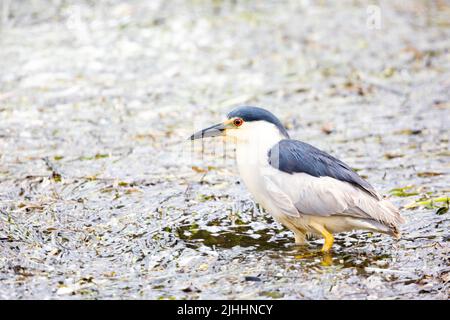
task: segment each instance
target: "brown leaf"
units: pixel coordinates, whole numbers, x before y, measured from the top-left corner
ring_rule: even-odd
[[[192,166],[192,170],[193,170],[198,173],[205,173],[209,171],[204,169],[203,169],[197,166]]]
[[[439,176],[443,174],[439,172],[420,172],[416,174],[418,175],[416,176],[421,177],[426,177]]]

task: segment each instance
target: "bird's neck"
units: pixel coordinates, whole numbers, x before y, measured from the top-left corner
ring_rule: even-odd
[[[270,124],[263,123],[254,125],[246,131],[242,136],[242,138],[237,139],[236,152],[236,159],[239,167],[261,165],[267,165],[268,161],[268,151],[281,140],[285,138],[275,126]]]

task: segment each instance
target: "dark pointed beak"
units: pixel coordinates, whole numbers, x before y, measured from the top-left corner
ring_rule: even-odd
[[[190,136],[189,140],[201,139],[207,137],[214,137],[221,136],[225,135],[226,126],[223,122],[218,124],[214,125],[197,132]]]

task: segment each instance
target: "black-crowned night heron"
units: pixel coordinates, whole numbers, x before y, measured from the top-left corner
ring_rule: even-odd
[[[363,179],[346,164],[330,155],[306,143],[291,139],[279,119],[270,112],[262,108],[245,106],[236,108],[229,113],[226,121],[202,130],[192,135],[190,139],[221,136],[232,137],[236,142],[236,158],[239,171],[242,180],[257,202],[271,214],[275,219],[293,232],[296,244],[305,244],[306,235],[323,236],[325,241],[321,251],[328,252],[332,246],[334,239],[332,234],[357,229],[361,229],[379,232],[399,237],[398,225],[404,222],[397,208],[388,201],[383,199],[368,182]]]

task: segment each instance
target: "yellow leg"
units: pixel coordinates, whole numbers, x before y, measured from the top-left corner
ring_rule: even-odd
[[[323,266],[331,266],[333,263],[332,255],[328,252],[324,252],[321,264]]]
[[[315,223],[311,223],[311,226],[315,229],[321,233],[325,240],[325,242],[321,250],[323,252],[329,252],[333,244],[334,240],[334,238],[332,234],[322,225]]]

